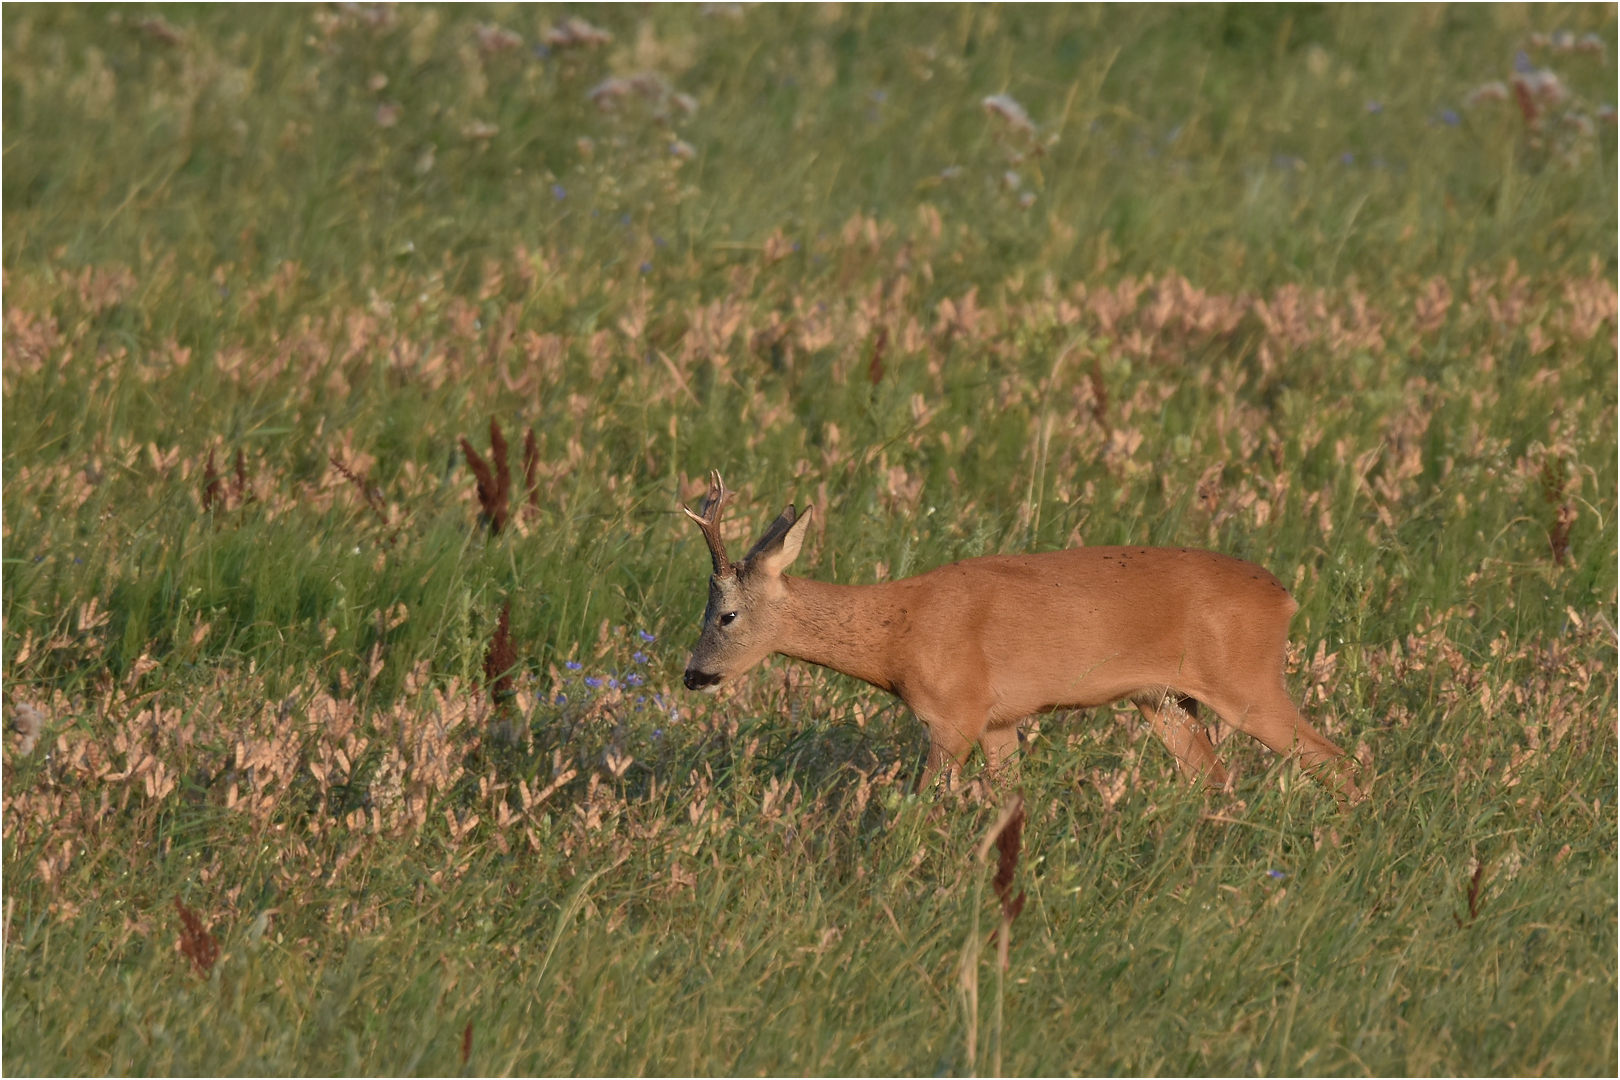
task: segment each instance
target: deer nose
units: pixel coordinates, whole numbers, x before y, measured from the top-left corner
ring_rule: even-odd
[[[687,669],[684,674],[684,684],[688,690],[696,690],[715,685],[721,681],[722,676],[717,673],[708,673],[693,669]]]

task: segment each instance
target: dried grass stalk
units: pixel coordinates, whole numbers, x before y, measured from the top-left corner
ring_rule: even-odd
[[[492,536],[498,534],[505,525],[509,516],[509,496],[511,483],[507,444],[498,422],[491,417],[490,426],[491,448],[491,462],[485,462],[465,436],[459,440],[470,469],[476,478],[478,496],[481,508],[480,521],[488,525]]]
[[[511,698],[513,680],[512,672],[517,662],[516,650],[511,638],[509,623],[510,607],[509,602],[502,606],[496,630],[486,654],[483,670],[492,699],[498,707]]]
[[[191,959],[199,974],[206,977],[218,959],[220,951],[218,941],[207,929],[196,912],[186,907],[177,895],[175,905],[181,920],[180,951]]]
[[[531,512],[539,512],[538,487],[539,452],[534,430],[531,426],[527,430],[524,443],[524,476],[528,497],[528,507]]]
[[[217,501],[223,509],[224,495],[224,488],[221,477],[216,467],[214,450],[210,448],[204,475],[204,485],[202,495],[202,504],[205,512],[211,512],[214,508]]]

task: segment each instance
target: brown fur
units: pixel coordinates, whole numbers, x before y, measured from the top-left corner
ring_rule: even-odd
[[[1283,676],[1288,624],[1297,606],[1277,578],[1258,566],[1215,553],[1191,549],[1108,547],[965,560],[896,582],[845,587],[782,574],[797,554],[811,511],[797,517],[791,506],[776,523],[782,542],[759,545],[750,557],[714,578],[702,636],[688,669],[688,686],[714,688],[774,652],[831,668],[898,695],[929,729],[931,747],[923,784],[964,762],[978,744],[992,769],[1000,769],[1017,749],[1017,723],[1053,708],[1088,708],[1128,699],[1136,705],[1188,775],[1221,785],[1226,776],[1205,733],[1182,702],[1190,698],[1279,753],[1295,753],[1305,768],[1318,769],[1343,802],[1357,797],[1343,751],[1308,725],[1286,692]]]

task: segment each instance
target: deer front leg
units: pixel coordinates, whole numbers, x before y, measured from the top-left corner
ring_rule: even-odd
[[[928,790],[943,772],[956,772],[967,760],[975,743],[990,735],[986,730],[991,702],[958,699],[948,704],[929,698],[910,701],[913,711],[929,730],[930,746],[927,761],[918,790]]]
[[[977,742],[984,755],[987,769],[995,780],[1016,779],[1019,765],[1019,736],[1017,723],[999,728],[987,728]]]
[[[973,747],[973,741],[953,729],[942,731],[930,726],[930,745],[926,764],[918,788],[918,792],[930,790],[942,772],[955,773],[965,762]]]

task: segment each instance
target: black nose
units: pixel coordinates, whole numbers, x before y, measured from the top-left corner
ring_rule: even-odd
[[[714,685],[721,681],[722,676],[717,673],[707,673],[694,669],[688,669],[684,674],[684,684],[688,690],[695,690]]]

